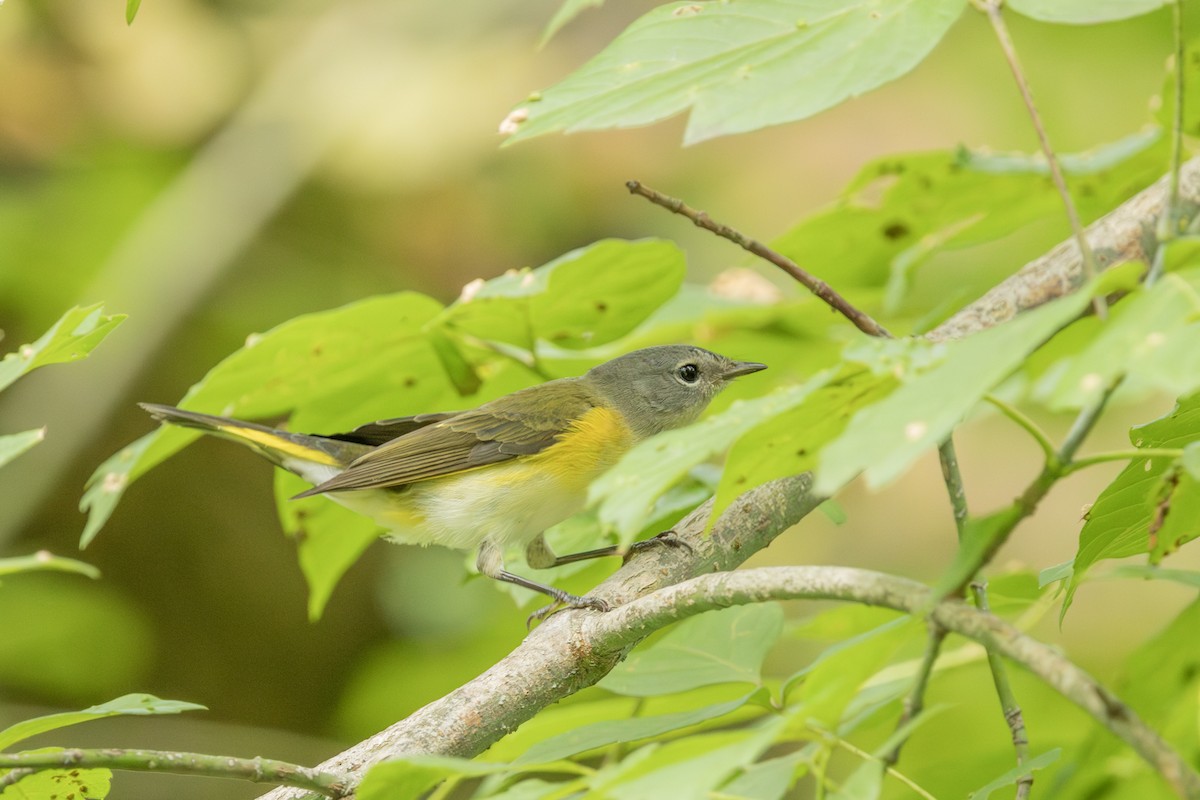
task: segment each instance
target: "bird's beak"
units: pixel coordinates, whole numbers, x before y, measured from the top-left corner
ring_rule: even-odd
[[[730,367],[721,375],[725,379],[731,379],[763,370],[767,368],[765,364],[754,362],[733,362]]]

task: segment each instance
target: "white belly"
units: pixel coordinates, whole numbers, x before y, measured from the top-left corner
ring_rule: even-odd
[[[585,503],[585,493],[566,491],[560,482],[550,477],[530,478],[520,464],[495,466],[442,479],[412,484],[398,493],[375,490],[356,492],[333,492],[326,496],[353,510],[370,517],[387,530],[385,537],[396,543],[425,545],[434,544],[465,550],[476,549],[485,539],[503,548],[510,545],[523,545],[550,527],[580,511]]]

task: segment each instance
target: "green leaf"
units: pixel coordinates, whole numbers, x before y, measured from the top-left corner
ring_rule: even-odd
[[[626,335],[680,290],[686,269],[684,256],[675,244],[660,240],[629,241],[609,239],[566,254],[538,268],[512,271],[498,278],[467,287],[460,299],[448,308],[438,322],[449,330],[481,339],[510,343],[532,353],[538,340],[560,347],[578,349],[604,345]]]
[[[1006,0],[1005,7],[1018,13],[1044,22],[1074,24],[1091,24],[1115,21],[1148,13],[1169,4],[1172,0]]]
[[[45,439],[46,429],[43,427],[14,434],[0,435],[0,467],[4,465]]]
[[[296,317],[261,335],[248,337],[246,346],[227,357],[188,391],[180,406],[190,410],[247,418],[277,416],[310,404],[326,410],[321,419],[343,420],[343,431],[375,415],[353,416],[363,408],[377,408],[384,399],[392,417],[431,411],[430,398],[446,398],[451,392],[440,359],[421,330],[442,311],[440,304],[424,295],[406,292],[372,298],[327,311]],[[131,482],[202,435],[195,430],[163,425],[100,464],[89,480],[80,507],[90,515],[80,544],[85,547],[100,529]]]
[[[722,717],[744,706],[757,691],[730,701],[676,713],[598,722],[583,726],[535,744],[513,762],[515,766],[549,763],[617,743],[626,743],[653,737],[687,728],[706,721]]]
[[[308,615],[311,622],[319,620],[334,589],[342,576],[358,559],[367,548],[380,537],[380,528],[371,520],[323,497],[312,497],[299,500],[290,500],[294,495],[308,488],[309,484],[294,475],[278,469],[275,479],[275,501],[284,532],[297,543],[300,565],[309,588]]]
[[[103,800],[111,790],[111,770],[104,768],[85,769],[72,768],[39,771],[19,780],[16,784],[0,790],[0,798],[7,800],[65,800],[76,798],[80,800]],[[29,754],[62,752],[63,748],[50,747],[24,751]],[[0,775],[9,771],[0,769]]]
[[[710,2],[675,2],[656,8],[632,24],[601,53],[560,83],[510,113],[503,129],[513,141],[555,131],[571,132],[646,125],[691,109],[685,144],[806,118],[903,75],[923,60],[962,12],[967,0],[856,0],[835,4],[814,0],[748,0],[736,3]]]
[[[616,466],[591,484],[588,502],[598,506],[601,521],[613,527],[624,539],[640,530],[647,521],[656,501],[698,464],[720,454],[733,442],[760,423],[802,403],[811,394],[830,380],[831,372],[821,372],[801,386],[787,387],[760,398],[736,402],[725,411],[711,416],[694,425],[662,433],[636,446],[620,460]]]
[[[507,771],[510,765],[499,763],[492,763],[442,756],[419,756],[384,761],[371,767],[356,790],[355,795],[359,800],[416,800],[432,787],[449,777],[461,775],[466,776],[481,776]]]
[[[855,415],[841,436],[820,452],[815,491],[820,495],[831,494],[863,470],[869,487],[878,488],[901,475],[916,458],[944,439],[982,398],[1022,363],[1028,355],[1085,308],[1095,293],[1112,291],[1112,287],[1128,278],[1128,273],[1118,276],[1108,271],[1092,286],[1023,314],[1010,321],[961,341],[949,342],[944,361]]]
[[[716,520],[739,495],[775,479],[808,471],[815,466],[821,448],[841,435],[856,412],[877,402],[894,390],[898,383],[894,375],[882,374],[849,366],[844,368],[838,378],[818,387],[800,404],[769,419],[740,437],[731,449],[715,499],[710,519]]]
[[[984,786],[970,793],[969,797],[973,800],[986,800],[996,790],[1015,785],[1020,779],[1048,766],[1057,761],[1062,752],[1062,748],[1056,748],[1030,759],[999,776]]]
[[[1074,570],[1074,562],[1071,560],[1041,570],[1038,574],[1038,584],[1040,588],[1056,582],[1070,578]]]
[[[125,319],[127,315],[104,315],[102,303],[84,307],[76,307],[68,311],[41,337],[35,342],[21,346],[18,350],[5,356],[0,363],[0,392],[22,375],[42,366],[58,363],[67,363],[84,358],[110,333]]]
[[[737,606],[705,613],[684,621],[652,644],[636,649],[597,685],[622,695],[649,696],[684,691],[698,687],[723,683],[746,683],[761,685],[761,665],[782,632],[783,613],[776,603]]]
[[[539,48],[544,46],[565,26],[586,9],[600,7],[605,0],[563,0],[562,4],[548,23],[544,30],[539,44]]]
[[[46,551],[40,551],[32,555],[0,559],[0,576],[31,571],[48,570],[70,572],[83,575],[95,579],[100,578],[100,571],[94,566],[77,560],[56,556]]]
[[[5,750],[15,743],[39,734],[65,727],[102,718],[121,715],[131,715],[135,716],[173,714],[191,710],[206,710],[204,706],[184,701],[163,700],[149,694],[128,694],[105,703],[76,712],[60,713],[24,720],[0,731],[0,750]]]
[[[949,150],[886,157],[867,164],[843,191],[842,196],[828,208],[806,218],[771,244],[780,252],[837,282],[839,288],[887,284],[885,305],[896,311],[915,272],[937,252],[998,239],[1050,212],[1055,199],[1040,177],[1018,174],[1000,174],[964,165],[962,155]]]
[[[1064,173],[1076,175],[1091,175],[1108,171],[1163,140],[1163,131],[1159,127],[1151,126],[1122,138],[1081,152],[1059,154],[1058,159]],[[1049,175],[1050,171],[1043,153],[997,153],[990,150],[978,152],[961,146],[958,152],[960,164],[977,171],[1000,174],[1011,173],[1026,173],[1036,175]]]
[[[1076,353],[1067,356],[1038,383],[1033,395],[1055,410],[1079,409],[1097,399],[1118,374],[1125,374],[1129,382],[1179,396],[1200,389],[1200,353],[1194,345],[1200,335],[1200,325],[1194,322],[1200,314],[1200,273],[1193,269],[1168,275],[1151,289],[1135,291],[1114,306],[1107,320],[1089,322],[1088,329],[1095,329]]]
[[[757,763],[748,767],[718,790],[720,797],[741,800],[781,800],[794,781],[807,771],[807,763],[802,753],[799,752]]]
[[[826,649],[814,662],[787,680],[783,689],[791,713],[805,720],[813,720],[826,730],[835,728],[847,706],[857,693],[864,682],[886,665],[898,648],[908,640],[919,627],[910,618],[900,618],[860,635]],[[802,681],[793,701],[790,690],[798,681]]]
[[[126,18],[127,24],[131,25],[134,20],[139,9],[140,8],[141,0],[126,0]]]
[[[829,800],[878,800],[882,791],[885,766],[881,761],[868,760],[858,766],[839,787],[828,795]]]
[[[1200,442],[1191,442],[1184,447],[1182,456],[1180,460],[1180,465],[1193,479],[1200,479]]]
[[[1153,565],[1128,564],[1119,566],[1102,577],[1106,579],[1124,579],[1165,580],[1200,589],[1200,572],[1196,571],[1163,568]]]
[[[782,719],[769,719],[756,730],[698,734],[664,744],[654,750],[652,758],[645,758],[631,768],[623,771],[617,781],[594,780],[593,787],[599,796],[611,797],[617,800],[659,800],[667,797],[702,798],[734,772],[751,764],[771,745],[782,726]]]
[[[1051,182],[1044,178],[1045,161],[1026,155],[983,155],[963,149],[887,156],[866,164],[830,207],[809,216],[771,244],[775,249],[830,280],[842,289],[886,284],[884,306],[889,313],[901,310],[918,270],[938,255],[1004,239],[1011,251],[1014,232],[1032,223],[1045,221],[1059,211],[1060,202]],[[1105,151],[1062,159],[1090,174],[1073,182],[1085,219],[1106,212],[1166,167],[1165,145],[1160,130],[1154,136],[1115,144]],[[1011,252],[1013,262],[1034,257],[1054,240],[1029,238],[1029,250]],[[945,283],[938,283],[939,296],[945,297]]]
[[[559,704],[545,709],[495,744],[483,757],[489,761],[512,761],[524,754],[529,748],[541,742],[587,725],[605,721],[617,721],[633,717],[644,705],[645,701],[615,696],[602,696],[590,701]]]
[[[1060,616],[1064,616],[1084,575],[1098,561],[1131,556],[1151,551],[1151,524],[1161,512],[1165,512],[1156,535],[1165,547],[1194,537],[1195,525],[1186,515],[1188,509],[1195,509],[1195,494],[1200,493],[1200,484],[1181,470],[1170,458],[1157,457],[1134,460],[1104,489],[1088,512],[1079,536],[1079,543]],[[1200,394],[1179,401],[1169,414],[1148,424],[1131,428],[1130,437],[1136,448],[1180,448],[1200,439]],[[1183,506],[1185,514],[1171,514],[1171,505],[1177,502]]]

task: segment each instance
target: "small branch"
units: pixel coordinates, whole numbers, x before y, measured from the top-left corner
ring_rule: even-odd
[[[1007,675],[1007,669],[994,650],[988,648],[986,652],[996,691],[1005,720],[1010,730],[1018,766],[1022,765],[1029,757],[1029,742],[1021,708],[1016,699]],[[972,582],[971,589],[978,609],[985,613],[991,613],[987,597],[987,586],[985,581]],[[1027,800],[1034,780],[1032,773],[1028,773],[1017,780],[1016,800]]]
[[[968,517],[968,508],[964,486],[952,437],[948,437],[939,447],[938,453],[943,477],[953,511],[953,515],[959,539],[961,540]]]
[[[1065,179],[1056,155],[1051,145],[1042,120],[1034,102],[1029,84],[1021,65],[1001,10],[1003,0],[974,0],[975,6],[988,17],[1018,87],[1036,133],[1054,183],[1062,201],[1072,232],[1082,258],[1085,276],[1090,279],[1098,272],[1094,254],[1086,236],[1073,200],[1068,190]],[[1103,319],[1106,314],[1106,305],[1103,296],[1097,296],[1092,303],[1097,315]]]
[[[1157,233],[1158,243],[1151,266],[1145,280],[1146,285],[1153,285],[1163,275],[1165,268],[1165,245],[1177,237],[1181,229],[1183,220],[1180,210],[1180,176],[1182,157],[1183,117],[1185,86],[1185,46],[1183,24],[1183,0],[1175,0],[1173,4],[1173,32],[1175,48],[1174,58],[1175,84],[1172,129],[1172,145],[1166,204],[1160,218]]]
[[[688,218],[696,225],[736,244],[751,253],[778,267],[803,285],[824,302],[843,315],[861,331],[873,336],[892,338],[890,333],[864,312],[856,308],[827,284],[806,271],[790,259],[754,239],[749,238],[729,226],[715,222],[706,212],[692,208],[680,200],[661,193],[637,181],[630,180],[625,184],[632,194],[639,195],[664,208]]]
[[[898,731],[918,716],[924,710],[924,697],[932,673],[943,643],[948,631],[932,621],[928,625],[928,635],[925,649],[916,673],[913,686],[905,700],[902,714],[896,725]],[[897,742],[894,748],[884,756],[883,761],[889,768],[899,760],[900,752],[906,739]]]
[[[1028,758],[1028,741],[1021,709],[1016,700],[1007,673],[1007,667],[994,650],[986,648],[987,659],[1006,722],[1013,731],[1013,741],[1018,767]],[[939,450],[943,475],[954,509],[960,547],[963,540],[968,513],[962,480],[952,439],[947,439]],[[974,582],[972,586],[977,605],[983,611],[988,612],[988,605],[985,582]],[[923,669],[931,671],[942,639],[934,642],[932,638],[934,630],[931,626],[931,639],[925,655],[929,662],[921,664]],[[1017,800],[1025,800],[1033,780],[1031,774],[1018,781]],[[914,688],[914,696],[918,689],[925,690],[919,683]]]
[[[343,776],[276,760],[259,758],[247,759],[194,753],[148,750],[114,749],[68,749],[49,753],[0,754],[0,768],[13,770],[0,777],[0,788],[11,785],[36,772],[55,769],[98,768],[144,772],[159,772],[229,778],[300,788],[332,798],[342,798],[350,795],[347,779]]]

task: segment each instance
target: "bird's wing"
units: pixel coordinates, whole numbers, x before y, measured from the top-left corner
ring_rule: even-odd
[[[447,412],[443,413],[429,413],[412,416],[380,420],[359,426],[348,432],[328,435],[323,438],[357,443],[375,447],[379,446],[424,427],[459,415],[462,412]]]
[[[393,487],[446,476],[542,451],[551,445],[579,418],[596,405],[596,398],[586,386],[572,378],[525,389],[479,407],[418,428],[381,445],[351,463],[346,470],[301,495],[305,496],[332,491]]]

